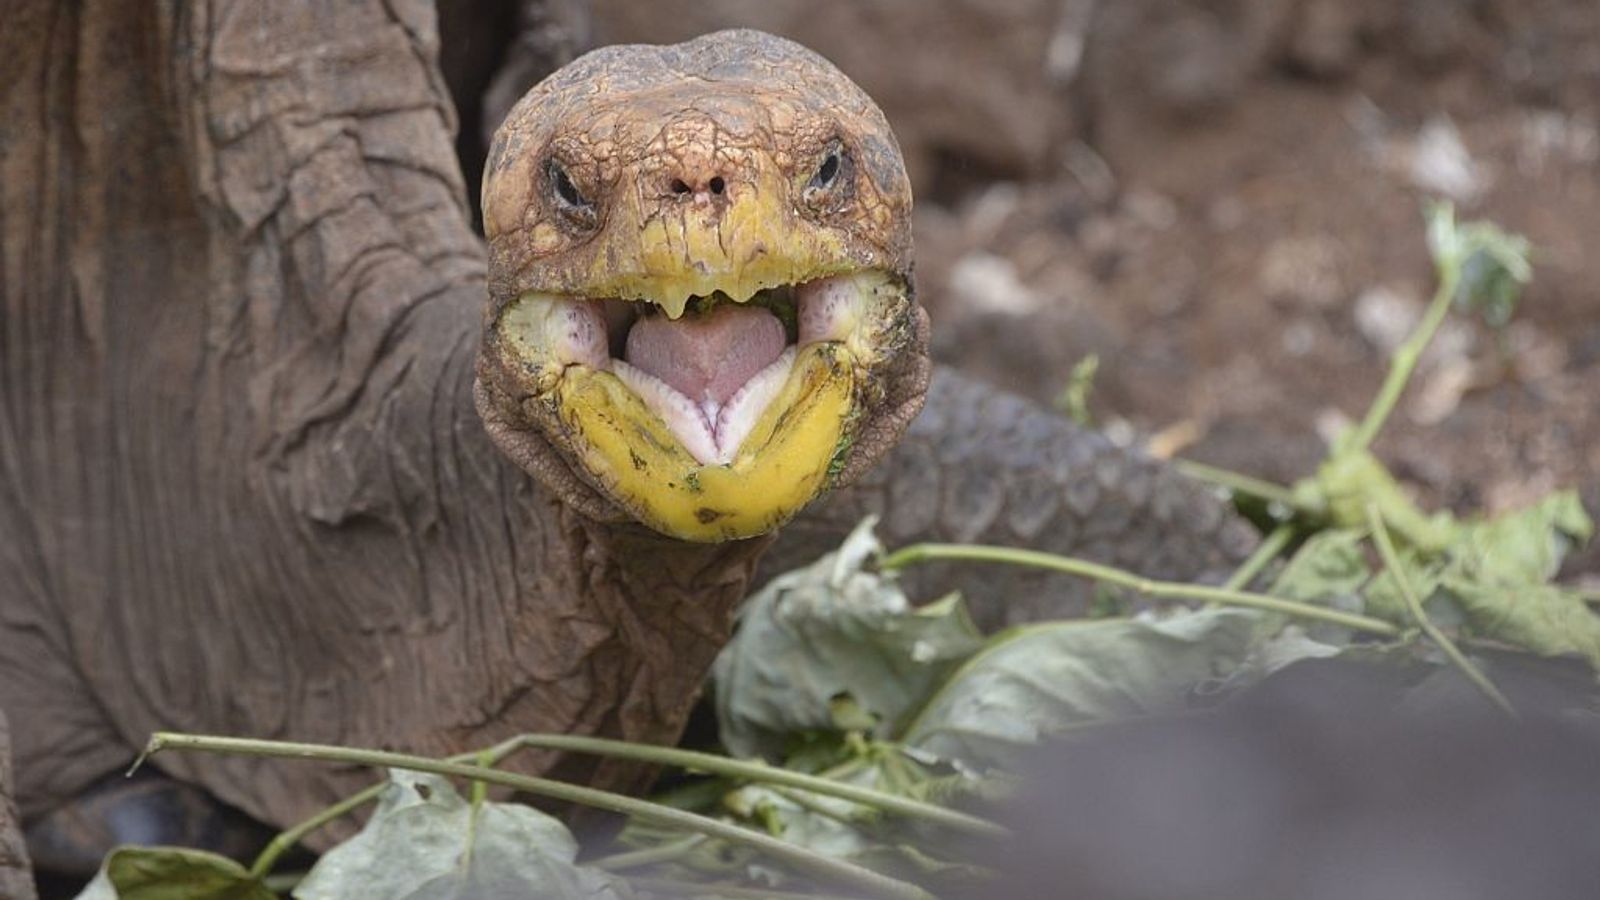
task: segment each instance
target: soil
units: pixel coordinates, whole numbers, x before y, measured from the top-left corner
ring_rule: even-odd
[[[792,35],[834,59],[882,101],[906,148],[918,189],[918,288],[934,315],[940,357],[1009,388],[1051,403],[1085,354],[1100,356],[1090,407],[1101,426],[1153,448],[1287,483],[1311,470],[1339,422],[1359,418],[1382,378],[1388,355],[1434,290],[1421,213],[1429,199],[1453,200],[1462,219],[1488,218],[1531,239],[1537,270],[1511,326],[1499,330],[1453,315],[1376,449],[1425,502],[1464,511],[1514,508],[1559,485],[1579,488],[1592,512],[1600,508],[1600,6],[1589,0],[1279,0],[1171,3],[1160,0],[873,3],[860,6],[672,0],[643,6],[600,0],[595,27],[601,40],[674,40],[718,27],[749,25]],[[1600,578],[1600,551],[1592,548],[1569,567],[1580,577]]]

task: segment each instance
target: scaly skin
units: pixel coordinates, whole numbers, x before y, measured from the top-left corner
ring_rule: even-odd
[[[689,545],[625,520],[621,506],[577,470],[560,433],[532,431],[514,412],[480,421],[476,408],[506,409],[476,377],[488,286],[517,284],[474,237],[450,137],[453,113],[436,70],[437,34],[423,6],[366,0],[319,4],[97,0],[24,0],[0,31],[0,102],[16,139],[0,142],[0,700],[13,725],[17,803],[25,823],[37,824],[128,763],[152,731],[169,728],[454,754],[525,731],[571,731],[666,743],[676,740],[769,538]],[[894,469],[838,501],[885,491],[895,540],[960,536],[974,524],[1033,523],[1009,489],[997,507],[981,484],[1031,484],[1044,446],[1071,462],[1086,439],[1066,426],[980,393],[937,392],[930,415],[972,430],[938,439],[918,431]],[[273,826],[285,826],[368,781],[371,773],[271,760],[164,754],[153,765]],[[887,451],[919,403],[927,373],[924,319],[912,320],[904,347],[871,380],[840,482],[856,478]],[[518,767],[625,790],[641,783],[628,767],[534,753]],[[1071,509],[1080,475],[1047,478]],[[1128,511],[1108,502],[1091,517],[1119,522]],[[955,470],[983,473],[970,496]],[[940,482],[939,499],[911,497],[932,481]]]
[[[1250,552],[1256,533],[1209,490],[1186,479],[1158,461],[1112,444],[1105,436],[949,370],[935,370],[924,409],[883,462],[850,487],[835,491],[782,531],[775,546],[762,561],[762,578],[801,564],[837,546],[843,536],[868,513],[880,516],[879,537],[891,548],[918,541],[975,542],[1027,547],[1089,558],[1154,578],[1221,580]],[[960,589],[979,624],[988,630],[1029,621],[1082,615],[1092,595],[1093,584],[1069,576],[1007,566],[941,563],[919,566],[904,573],[913,597],[926,600]]]

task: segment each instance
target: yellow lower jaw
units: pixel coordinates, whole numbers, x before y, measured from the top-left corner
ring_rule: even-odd
[[[579,366],[570,367],[557,388],[562,420],[576,435],[583,465],[627,510],[652,529],[683,540],[710,542],[743,538],[765,533],[781,525],[827,486],[832,465],[853,409],[854,382],[846,351],[836,344],[818,343],[802,349],[784,388],[765,410],[729,465],[702,465],[680,445],[667,427],[637,396],[610,373]]]

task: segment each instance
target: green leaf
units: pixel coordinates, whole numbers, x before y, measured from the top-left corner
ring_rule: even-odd
[[[1454,563],[1452,577],[1466,578],[1486,587],[1495,585],[1514,586],[1547,582],[1556,575],[1566,554],[1575,544],[1587,541],[1593,534],[1593,525],[1575,492],[1565,491],[1552,494],[1530,508],[1470,525],[1449,552]]]
[[[1446,578],[1442,586],[1461,608],[1472,634],[1481,638],[1512,644],[1542,655],[1581,654],[1600,670],[1600,622],[1579,593],[1554,585],[1529,585],[1516,588],[1488,588],[1469,582],[1459,582]]]
[[[1398,559],[1412,588],[1423,601],[1424,608],[1431,621],[1444,628],[1458,627],[1461,623],[1461,612],[1436,592],[1444,565],[1444,558],[1438,554],[1426,552],[1411,546],[1402,546],[1397,551]],[[1395,572],[1386,569],[1371,580],[1365,591],[1365,608],[1368,613],[1408,627],[1416,625],[1403,595]]]
[[[1494,327],[1502,327],[1509,321],[1515,311],[1523,286],[1531,280],[1530,243],[1521,236],[1506,232],[1489,222],[1478,221],[1457,225],[1451,204],[1437,204],[1427,211],[1430,249],[1443,280],[1448,269],[1459,270],[1460,280],[1455,299],[1460,306],[1481,311],[1487,323]]]
[[[618,896],[607,875],[574,865],[579,846],[561,822],[531,807],[516,804],[484,802],[474,818],[472,805],[460,796],[448,779],[435,775],[391,769],[390,780],[371,819],[356,836],[325,854],[292,894],[298,900],[421,900],[491,896],[526,896],[588,898]]]
[[[1269,590],[1271,595],[1287,599],[1324,604],[1338,598],[1356,596],[1372,575],[1362,545],[1365,533],[1356,529],[1335,529],[1320,532],[1307,539],[1274,580]]]
[[[1174,711],[1197,684],[1229,675],[1249,657],[1265,617],[1251,610],[1210,609],[1176,614],[1160,620],[1057,622],[1027,626],[997,635],[950,679],[911,723],[903,740],[907,745],[974,768],[1010,768],[1019,753],[1045,736],[1078,724]]]
[[[1368,504],[1376,505],[1385,523],[1403,544],[1431,551],[1441,550],[1457,537],[1453,518],[1443,513],[1428,516],[1416,505],[1381,462],[1368,451],[1340,447],[1319,468],[1314,476],[1297,484],[1295,490],[1302,505],[1326,509],[1335,526],[1352,530],[1365,528]],[[1353,430],[1344,436],[1347,440],[1357,434]]]
[[[1329,643],[1311,638],[1301,626],[1289,625],[1276,635],[1260,643],[1227,683],[1230,688],[1247,686],[1259,682],[1292,664],[1309,659],[1324,659],[1345,655],[1350,649],[1349,645]]]
[[[1090,353],[1074,364],[1067,383],[1056,400],[1056,407],[1078,424],[1085,427],[1092,427],[1093,423],[1092,415],[1089,409],[1089,398],[1093,389],[1100,362],[1098,354]]]
[[[128,847],[116,848],[106,857],[98,874],[78,896],[78,900],[275,900],[275,895],[236,862],[221,856],[203,851],[172,847]]]
[[[737,635],[716,659],[713,675],[722,743],[734,756],[780,756],[791,737],[806,731],[860,729],[881,737],[891,735],[947,675],[983,643],[956,595],[914,609],[892,575],[864,571],[864,564],[883,550],[871,531],[876,519],[868,518],[848,537],[841,549],[804,568],[778,577],[745,605]]]
[[[1438,590],[1461,610],[1468,632],[1477,637],[1509,643],[1543,655],[1582,654],[1600,669],[1600,620],[1578,593],[1547,583],[1558,571],[1562,560],[1571,546],[1592,536],[1593,525],[1574,492],[1560,492],[1527,509],[1466,527],[1462,539],[1450,548],[1449,561],[1438,577]]]

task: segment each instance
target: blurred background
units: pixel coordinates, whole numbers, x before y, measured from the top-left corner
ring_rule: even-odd
[[[1492,511],[1523,505],[1558,485],[1579,486],[1591,511],[1600,509],[1600,5],[1591,0],[864,0],[853,2],[702,0],[445,1],[440,8],[444,63],[462,114],[462,163],[475,184],[488,134],[523,89],[589,45],[678,41],[723,27],[750,26],[792,37],[829,57],[883,105],[906,153],[917,192],[917,276],[941,360],[1045,403],[1055,403],[1078,361],[1095,353],[1101,362],[1089,406],[1097,424],[1117,438],[1287,483],[1308,472],[1343,419],[1359,416],[1433,288],[1420,211],[1430,197],[1454,201],[1464,218],[1488,218],[1530,237],[1537,251],[1535,279],[1510,327],[1498,330],[1455,316],[1435,343],[1378,451],[1430,503]],[[1600,554],[1592,549],[1574,568],[1600,572]]]

